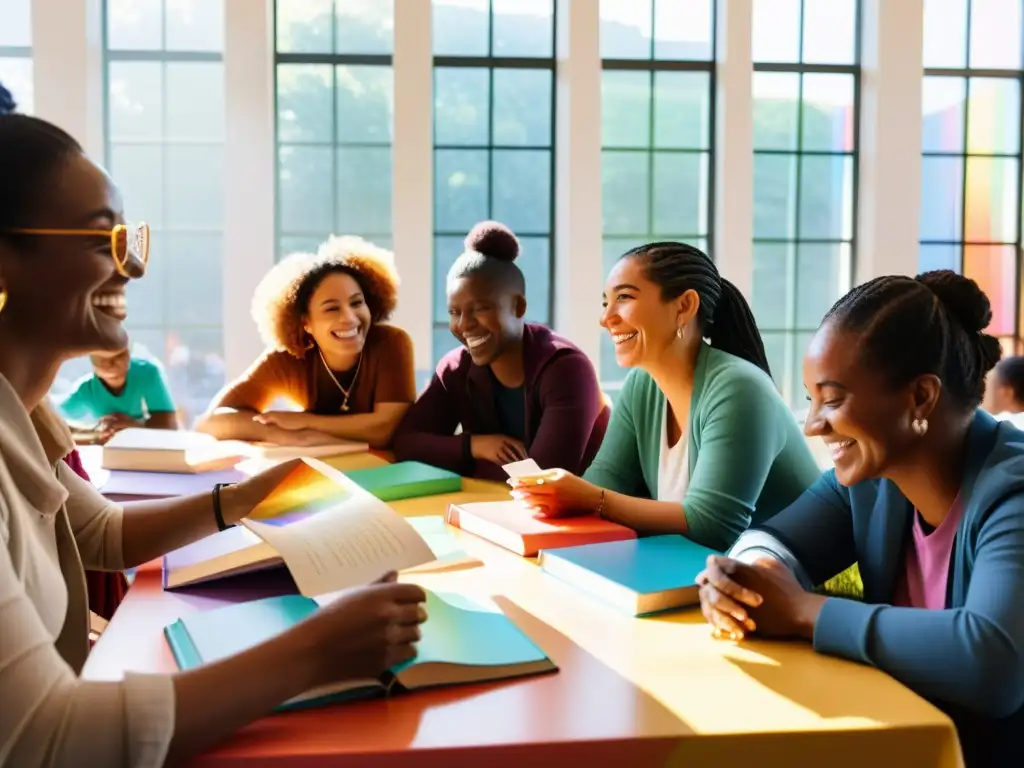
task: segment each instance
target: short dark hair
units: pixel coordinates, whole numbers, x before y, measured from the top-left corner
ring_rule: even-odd
[[[680,242],[664,241],[639,246],[628,251],[621,257],[635,259],[641,264],[646,277],[660,287],[663,300],[673,300],[692,288],[696,292],[700,300],[697,318],[702,336],[709,339],[711,346],[751,362],[770,376],[771,372],[762,340],[750,307],[740,291],[729,281],[721,277],[716,266],[709,256],[694,246]]]
[[[1024,356],[1010,356],[1002,360],[996,365],[995,370],[998,382],[1011,388],[1014,399],[1020,402],[1024,402]]]
[[[886,372],[893,386],[902,386],[920,375],[933,374],[940,378],[943,388],[955,405],[967,409],[977,408],[983,398],[986,374],[1000,360],[1001,348],[996,338],[982,332],[992,319],[990,301],[975,281],[948,270],[925,272],[917,276],[880,276],[857,286],[838,301],[827,314],[823,323],[834,323],[841,329],[861,334],[859,344],[867,364]]]
[[[14,113],[17,109],[17,105],[11,92],[0,82],[0,115],[6,115]]]
[[[507,226],[495,221],[481,221],[472,228],[464,240],[464,251],[454,262],[447,275],[447,284],[464,277],[481,276],[500,289],[525,295],[525,277],[515,262],[520,252],[520,244],[514,233]]]

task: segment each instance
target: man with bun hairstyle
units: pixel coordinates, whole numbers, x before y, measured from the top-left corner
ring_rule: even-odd
[[[439,363],[427,389],[407,413],[396,434],[393,448],[398,460],[419,460],[469,476],[499,480],[507,478],[501,465],[531,457],[544,469],[559,467],[578,473],[586,470],[600,445],[610,416],[593,366],[582,350],[544,326],[526,322],[525,276],[514,262],[519,253],[519,241],[507,227],[494,221],[479,222],[465,238],[465,249],[447,274],[447,295],[450,329],[462,345],[445,356]]]

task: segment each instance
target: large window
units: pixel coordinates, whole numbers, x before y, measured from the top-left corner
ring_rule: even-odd
[[[988,331],[1000,338],[1009,354],[1019,345],[1022,333],[1020,294],[1022,232],[1021,180],[1024,68],[1021,31],[1024,26],[1023,0],[928,0],[925,4],[922,163],[922,206],[920,224],[920,270],[953,269],[975,279],[993,302],[993,319]]]
[[[0,13],[0,81],[13,95],[19,111],[29,113],[33,112],[33,97],[31,43],[31,0],[2,0],[3,9]]]
[[[602,59],[602,183],[603,269],[605,275],[622,254],[634,246],[662,239],[688,242],[715,256],[711,240],[714,131],[714,0],[600,0],[600,43]],[[609,334],[602,332],[600,371],[602,381],[614,385],[624,379],[624,371],[617,366]],[[592,297],[595,328],[600,312],[599,297]]]
[[[855,249],[859,51],[859,10],[857,0],[754,0],[753,36],[754,182],[753,305],[775,381],[793,408],[803,403],[802,358],[811,336],[830,307],[850,286]]]
[[[224,102],[223,53],[224,18],[222,0],[107,0],[105,7],[105,54],[107,117],[107,164],[123,193],[127,218],[149,222],[153,231],[149,274],[129,286],[127,327],[138,355],[144,350],[164,363],[178,407],[189,422],[202,412],[224,381],[222,318],[222,267]]]
[[[278,188],[278,254],[314,250],[330,234],[360,235],[384,247],[391,248],[392,136],[393,90],[392,61],[394,16],[392,0],[278,0],[276,5]]]
[[[449,330],[445,283],[448,270],[463,249],[463,238],[476,221],[498,219],[517,233],[522,247],[518,263],[527,280],[527,319],[549,325],[551,316],[554,144],[555,0],[433,0],[435,229],[433,354],[435,361],[457,345]]]

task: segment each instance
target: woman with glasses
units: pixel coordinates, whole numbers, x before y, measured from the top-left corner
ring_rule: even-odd
[[[86,157],[74,139],[49,123],[23,115],[0,116],[0,299],[0,675],[0,757],[5,765],[49,765],[158,766],[183,762],[283,702],[310,689],[333,681],[371,677],[414,655],[425,596],[417,586],[395,583],[389,573],[380,582],[349,594],[290,631],[252,649],[198,669],[172,676],[128,674],[121,682],[88,682],[79,678],[88,650],[88,606],[83,568],[117,570],[141,564],[239,521],[296,466],[285,463],[236,485],[195,496],[118,506],[110,503],[62,461],[73,446],[66,426],[45,403],[46,395],[62,362],[74,356],[119,350],[125,345],[125,285],[144,274],[148,256],[148,229],[125,224],[119,194],[106,173]]]

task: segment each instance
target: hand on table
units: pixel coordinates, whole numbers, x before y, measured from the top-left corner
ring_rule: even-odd
[[[491,462],[500,466],[525,459],[527,456],[524,444],[520,441],[504,435],[473,435],[470,439],[471,453],[474,459]]]
[[[511,496],[528,508],[543,516],[558,517],[576,514],[592,514],[598,511],[601,501],[602,489],[562,469],[556,469],[537,476],[522,476],[507,481],[512,488]]]
[[[275,426],[267,426],[265,433],[265,441],[279,446],[313,446],[334,444],[339,442],[338,438],[323,432],[311,429],[287,429]]]
[[[253,421],[269,427],[276,427],[288,431],[298,431],[307,429],[309,422],[308,414],[304,412],[288,411],[269,411],[264,413],[260,413],[253,416]]]
[[[105,443],[121,430],[132,427],[140,427],[145,425],[142,422],[122,413],[113,413],[105,416],[100,419],[95,430],[98,435],[98,442]]]
[[[765,558],[751,565],[723,556],[709,556],[706,569],[698,575],[702,613],[714,629],[716,636],[730,639],[739,640],[752,633],[767,637],[799,637],[811,639],[817,617],[826,598],[806,591],[784,564],[773,558]]]

